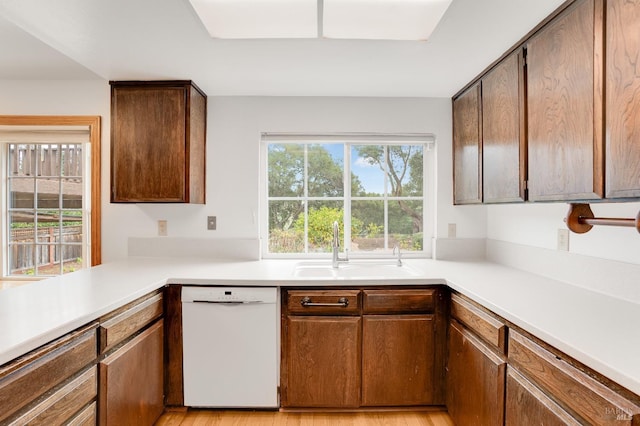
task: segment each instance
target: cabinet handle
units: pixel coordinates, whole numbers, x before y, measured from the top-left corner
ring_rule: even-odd
[[[305,297],[301,299],[300,304],[304,307],[348,307],[349,301],[347,297],[341,297],[337,303],[317,303],[313,302],[309,296],[305,296]]]

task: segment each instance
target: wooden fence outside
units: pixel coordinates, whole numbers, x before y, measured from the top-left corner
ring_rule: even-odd
[[[10,173],[19,176],[56,176],[71,177],[82,176],[82,144],[47,144],[35,145],[13,144],[10,147]]]
[[[82,226],[63,226],[61,235],[57,227],[37,228],[37,235],[32,228],[26,228],[12,229],[9,247],[10,253],[10,264],[11,274],[25,274],[34,269],[36,265],[40,268],[45,267],[76,260],[82,257]]]

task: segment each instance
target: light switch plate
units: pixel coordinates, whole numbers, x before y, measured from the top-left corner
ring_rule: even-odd
[[[559,230],[558,228],[557,243],[557,249],[563,251],[569,251],[569,230],[560,228]]]
[[[448,238],[456,238],[457,231],[456,228],[456,223],[449,223],[448,226]]]
[[[210,230],[216,230],[217,223],[217,219],[216,216],[208,216],[207,219],[207,229]]]
[[[158,236],[166,236],[168,235],[167,230],[167,220],[159,220],[157,221],[158,231]]]

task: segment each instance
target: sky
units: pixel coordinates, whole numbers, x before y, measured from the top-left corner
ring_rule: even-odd
[[[370,165],[362,158],[357,156],[357,153],[352,145],[351,164],[351,172],[358,176],[365,190],[365,192],[382,194],[384,189],[384,175],[377,165]],[[344,144],[329,144],[323,145],[334,159],[339,159],[343,164],[344,160]]]

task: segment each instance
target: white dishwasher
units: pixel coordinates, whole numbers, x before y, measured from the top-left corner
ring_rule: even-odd
[[[185,286],[182,290],[184,405],[193,407],[262,408],[278,408],[278,320],[277,287],[189,287]]]

